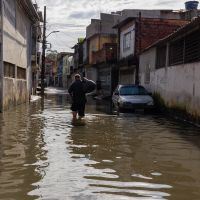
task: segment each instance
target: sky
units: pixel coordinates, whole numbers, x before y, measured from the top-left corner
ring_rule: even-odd
[[[86,26],[90,24],[91,18],[97,18],[98,20],[100,12],[109,13],[126,9],[171,9],[175,10],[184,9],[184,4],[186,0],[125,0],[32,0],[37,3],[42,12],[45,6],[47,6],[47,35],[53,31],[59,31],[58,33],[54,33],[48,36],[47,41],[52,44],[52,50],[56,50],[59,52],[67,51],[68,52],[73,52],[72,48],[77,42],[78,38],[84,38],[86,33]]]

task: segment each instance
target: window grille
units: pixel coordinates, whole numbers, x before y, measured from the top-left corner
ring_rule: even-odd
[[[169,51],[169,65],[173,65],[182,64],[184,63],[184,39],[180,39],[170,44]]]
[[[157,46],[156,53],[156,67],[157,69],[162,68],[166,66],[166,49],[167,49],[166,45],[158,47]]]
[[[200,31],[199,29],[190,34],[170,44],[169,53],[169,64],[170,66],[179,64],[195,62],[200,61]]]
[[[200,60],[200,31],[195,31],[195,32],[185,37],[185,48],[184,63],[188,63],[198,61]]]

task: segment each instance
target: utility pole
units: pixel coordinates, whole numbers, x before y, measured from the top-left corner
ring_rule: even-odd
[[[43,35],[42,50],[42,60],[41,75],[41,95],[44,96],[44,92],[45,84],[44,80],[45,78],[45,59],[46,61],[45,57],[46,43],[46,6],[44,6],[44,16],[43,31]]]

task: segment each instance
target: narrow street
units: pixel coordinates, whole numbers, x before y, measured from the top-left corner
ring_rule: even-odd
[[[103,200],[136,199],[150,199],[193,200],[200,199],[200,138],[199,129],[186,123],[168,119],[164,116],[139,114],[110,114],[110,107],[95,101],[88,101],[85,120],[85,126],[72,126],[71,119],[70,103],[66,91],[50,88],[47,92],[44,102],[41,100],[17,107],[0,114],[1,129],[0,134],[0,200],[75,200],[86,200],[99,199]]]

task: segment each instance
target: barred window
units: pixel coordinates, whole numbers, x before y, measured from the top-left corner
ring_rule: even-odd
[[[195,62],[200,61],[200,31],[199,29],[180,39],[175,41],[170,44],[169,53],[169,65],[175,65],[179,64]]]
[[[170,44],[169,51],[169,65],[173,65],[182,64],[184,63],[184,38],[182,39],[180,39]]]
[[[166,52],[167,46],[165,45],[163,46],[157,47],[156,52],[156,69],[162,68],[166,66]]]
[[[184,63],[188,63],[198,61],[200,60],[200,31],[198,31],[200,30],[196,31],[189,35],[185,37],[185,52]]]

